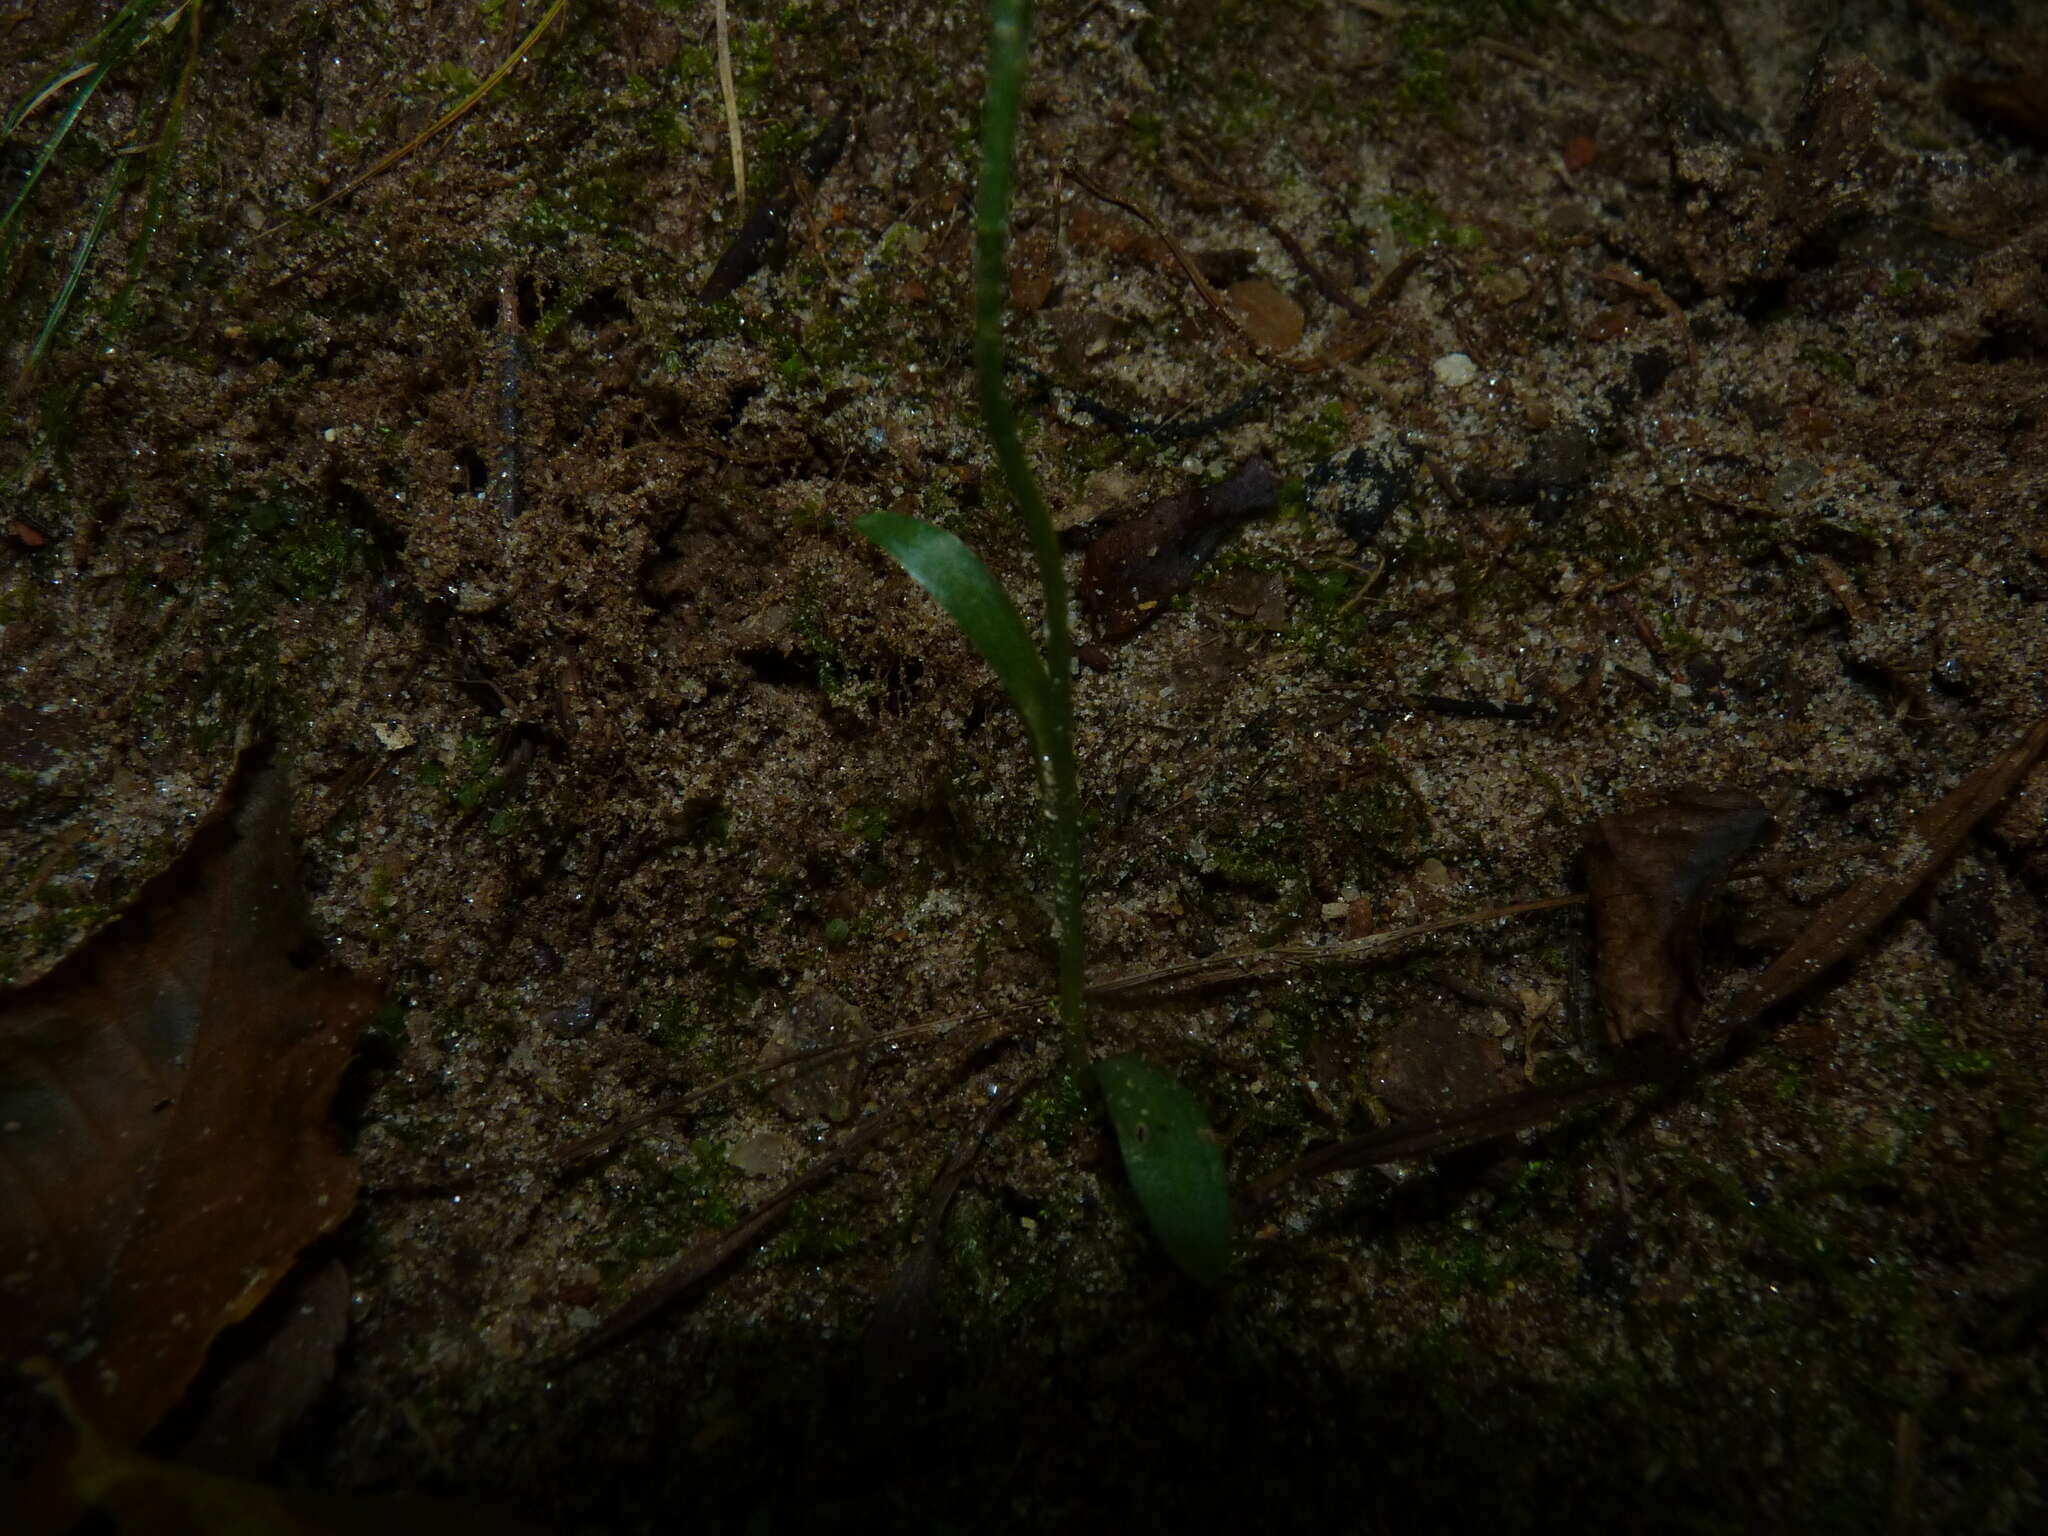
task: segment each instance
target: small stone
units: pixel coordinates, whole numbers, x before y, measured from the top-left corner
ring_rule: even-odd
[[[1078,498],[1064,506],[1053,509],[1054,527],[1060,532],[1092,522],[1119,507],[1139,500],[1144,494],[1144,482],[1126,469],[1113,466],[1094,473],[1085,481]]]
[[[735,1169],[748,1177],[766,1177],[777,1173],[789,1165],[799,1150],[795,1141],[781,1131],[765,1130],[739,1140],[730,1149],[726,1160]]]
[[[1819,484],[1823,477],[1821,469],[1810,460],[1800,459],[1786,464],[1773,479],[1770,492],[1771,499],[1779,510],[1788,510],[1803,498],[1807,492]]]
[[[1482,277],[1479,285],[1482,293],[1494,304],[1506,306],[1527,300],[1533,290],[1533,283],[1527,272],[1518,267],[1496,269]]]
[[[389,751],[403,751],[415,745],[416,738],[409,728],[400,720],[373,722],[372,729],[379,742]]]
[[[1468,355],[1461,353],[1451,353],[1438,358],[1432,366],[1436,379],[1447,388],[1460,389],[1470,384],[1477,376],[1477,366]]]
[[[764,1063],[799,1053],[862,1042],[871,1034],[860,1010],[824,989],[807,988],[779,1012],[762,1055]],[[840,1124],[851,1117],[865,1072],[858,1052],[790,1073],[770,1086],[769,1096],[784,1113],[803,1121],[822,1119]]]
[[[1348,902],[1344,919],[1343,937],[1347,939],[1363,938],[1375,931],[1376,920],[1370,897],[1361,895]]]
[[[505,602],[505,596],[500,590],[478,583],[466,583],[460,585],[455,594],[455,605],[459,613],[469,617],[491,613]]]

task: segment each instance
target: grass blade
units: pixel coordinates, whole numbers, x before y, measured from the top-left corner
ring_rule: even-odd
[[[16,197],[4,215],[0,215],[0,238],[12,229],[44,172],[62,145],[79,116],[111,70],[115,61],[110,60],[100,64],[87,76],[70,103],[49,131]]]
[[[1007,251],[1019,121],[1027,62],[1031,0],[993,0],[975,227],[975,366],[979,398],[997,463],[1031,542],[1043,596],[1044,668],[1049,694],[1046,730],[1036,733],[1041,761],[1041,786],[1051,819],[1049,846],[1055,873],[1055,910],[1059,929],[1060,1009],[1074,1066],[1085,1066],[1085,886],[1082,851],[1082,821],[1073,738],[1071,639],[1064,557],[1049,511],[1026,456],[1004,379],[1003,312],[1009,290]]]
[[[1206,1286],[1219,1283],[1229,1265],[1231,1214],[1222,1154],[1199,1102],[1174,1077],[1132,1055],[1104,1059],[1096,1070],[1116,1130],[1127,1174],[1157,1237],[1173,1259],[1190,1276]]]
[[[102,196],[92,226],[80,236],[66,277],[48,310],[42,327],[23,370],[24,378],[36,368],[45,355],[72,303],[78,287],[112,212],[119,202],[126,178],[118,174],[111,178]]]
[[[1007,593],[972,550],[954,535],[920,520],[884,510],[859,519],[858,530],[886,552],[942,605],[992,668],[1023,715],[1037,750],[1043,755],[1050,739],[1053,705],[1051,682],[1034,640]]]

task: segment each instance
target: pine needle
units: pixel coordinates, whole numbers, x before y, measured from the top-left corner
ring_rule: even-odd
[[[459,121],[500,84],[523,59],[564,10],[568,0],[554,0],[547,12],[512,52],[476,89],[421,133],[383,156],[359,175],[305,209],[294,212],[264,228],[256,237],[260,241],[291,220],[310,218],[328,206],[344,198],[410,156],[417,149]]]
[[[747,194],[746,176],[741,125],[735,83],[730,54],[726,0],[714,0],[717,60],[723,104],[728,130],[737,201],[744,208]]]

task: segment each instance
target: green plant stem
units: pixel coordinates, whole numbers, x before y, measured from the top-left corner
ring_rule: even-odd
[[[1059,1006],[1075,1066],[1085,1065],[1083,888],[1079,798],[1073,738],[1072,648],[1065,569],[1056,531],[1028,462],[1004,382],[1003,312],[1008,280],[1006,260],[1015,145],[1030,22],[1030,0],[994,0],[977,212],[975,357],[979,399],[1003,479],[1010,490],[1033,546],[1044,603],[1044,652],[1052,690],[1051,725],[1039,746],[1041,787],[1050,824],[1059,946]]]

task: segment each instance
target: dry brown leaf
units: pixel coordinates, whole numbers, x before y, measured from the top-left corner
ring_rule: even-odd
[[[332,1229],[352,1207],[358,1177],[329,1120],[332,1095],[379,996],[376,986],[297,966],[302,911],[288,831],[288,791],[277,769],[249,772],[238,812],[203,831],[192,849],[126,916],[46,977],[0,1004],[0,1353],[10,1363],[45,1355],[58,1360],[81,1408],[116,1444],[136,1444],[182,1396],[221,1329],[250,1314],[311,1240]],[[0,1426],[18,1454],[39,1416],[34,1398],[0,1388]]]
[[[1239,525],[1276,507],[1280,483],[1263,458],[1247,459],[1228,480],[1206,487],[1197,487],[1162,499],[1144,512],[1114,527],[1088,547],[1079,584],[1080,600],[1102,639],[1119,639],[1132,634],[1159,616],[1168,600],[1185,589]]]
[[[223,1340],[223,1350],[251,1329],[265,1329],[254,1348],[219,1375],[209,1388],[204,1380],[194,1391],[203,1395],[205,1412],[193,1433],[175,1451],[180,1462],[222,1474],[260,1476],[272,1466],[282,1441],[331,1384],[348,1330],[351,1288],[348,1272],[337,1259],[300,1266],[272,1295],[259,1314]],[[210,1363],[209,1379],[221,1368],[217,1358]]]
[[[1287,353],[1300,341],[1305,325],[1305,317],[1300,305],[1276,285],[1264,278],[1252,278],[1231,285],[1224,295],[1238,315],[1247,333],[1261,346],[1275,353]]]
[[[1762,802],[1746,792],[1687,789],[1645,808],[1604,817],[1589,828],[1586,858],[1587,883],[1597,939],[1597,986],[1605,1009],[1608,1036],[1615,1045],[1656,1038],[1683,1048],[1704,1004],[1699,951],[1700,913],[1706,897],[1732,861],[1750,848],[1770,822]]]
[[[124,1536],[443,1536],[446,1532],[489,1531],[495,1536],[546,1536],[546,1529],[518,1509],[496,1503],[404,1493],[365,1497],[336,1497],[296,1493],[135,1452],[109,1441],[77,1405],[65,1384],[40,1360],[31,1372],[69,1427],[73,1448],[62,1473],[76,1495],[73,1508],[93,1507],[104,1512]],[[34,1513],[9,1525],[10,1536],[69,1527],[36,1522]],[[10,1507],[9,1517],[21,1517],[24,1511]]]

